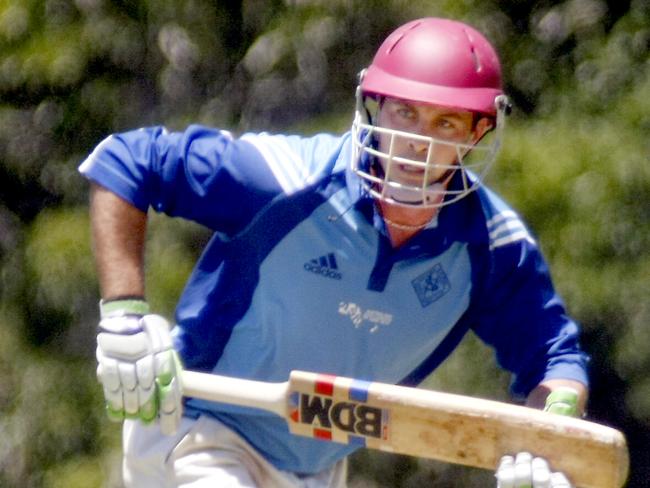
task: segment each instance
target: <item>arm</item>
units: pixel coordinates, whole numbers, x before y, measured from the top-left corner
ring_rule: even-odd
[[[558,386],[557,381],[571,381],[579,392],[585,390],[580,405],[584,406],[586,395],[588,356],[580,347],[580,327],[567,313],[563,302],[554,288],[546,262],[535,244],[527,241],[519,241],[493,250],[488,261],[489,271],[485,280],[481,282],[480,302],[475,331],[484,341],[495,349],[499,365],[515,375],[510,389],[516,398],[528,398],[528,405],[542,407],[548,392]]]
[[[249,140],[235,140],[227,132],[191,125],[185,132],[169,132],[161,127],[150,127],[112,135],[101,142],[79,167],[81,174],[91,181],[97,183],[144,213],[150,208],[156,212],[193,221],[224,234],[233,234],[245,227],[259,210],[282,191],[266,160]]]
[[[144,254],[147,214],[101,186],[93,184],[91,188],[91,200],[90,209],[94,251],[102,298],[96,357],[98,361],[97,376],[103,386],[109,418],[119,421],[125,418],[137,418],[148,423],[159,417],[163,433],[172,433],[176,430],[182,413],[180,380],[177,376],[182,367],[173,348],[167,321],[156,315],[145,315],[149,307],[144,300]]]
[[[92,184],[90,211],[95,259],[102,298],[107,299],[130,296],[135,297],[145,297],[144,277],[144,247],[147,218],[146,214],[108,190],[96,184]]]

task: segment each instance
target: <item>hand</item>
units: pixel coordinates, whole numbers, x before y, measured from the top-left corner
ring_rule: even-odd
[[[546,460],[538,457],[534,457],[529,453],[523,452],[518,454],[514,459],[512,456],[503,456],[496,473],[497,483],[497,488],[572,488],[572,486],[564,474],[560,472],[552,472]]]
[[[168,322],[162,317],[157,315],[113,314],[102,313],[97,340],[97,376],[103,387],[108,415],[111,420],[120,421],[125,418],[139,419],[147,424],[159,417],[161,429],[165,434],[173,434],[179,425],[182,414],[182,386],[180,382],[181,365],[177,355],[173,348]]]
[[[551,472],[548,462],[544,459],[539,457],[533,457],[530,453],[521,452],[514,458],[510,456],[502,456],[496,473],[497,481],[497,488],[571,488],[571,484],[562,472]],[[578,393],[575,389],[568,387],[560,387],[553,390],[546,398],[544,411],[561,415],[578,416]]]

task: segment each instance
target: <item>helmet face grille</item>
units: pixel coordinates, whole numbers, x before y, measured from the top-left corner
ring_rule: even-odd
[[[412,207],[440,208],[460,200],[479,187],[487,174],[497,155],[504,123],[506,102],[501,97],[494,101],[497,116],[495,130],[476,145],[472,144],[447,141],[424,135],[380,127],[370,120],[359,88],[357,94],[357,108],[352,128],[352,149],[351,169],[360,179],[362,188],[374,198],[391,204]],[[394,148],[404,141],[413,141],[426,148],[421,159],[412,159],[398,153]],[[436,162],[436,152],[443,147],[447,149],[452,148],[456,156],[453,162]],[[407,182],[403,177],[404,172],[420,175],[419,178],[409,178]],[[377,142],[380,137],[386,142],[381,149]]]

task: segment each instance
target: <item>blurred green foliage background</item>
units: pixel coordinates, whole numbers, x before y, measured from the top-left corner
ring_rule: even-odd
[[[102,396],[94,375],[94,344],[98,295],[91,253],[87,212],[87,186],[75,168],[102,138],[113,132],[157,123],[176,130],[196,122],[232,129],[309,132],[347,130],[351,121],[356,73],[368,63],[383,37],[400,23],[421,16],[442,16],[465,20],[485,32],[501,53],[507,90],[515,103],[503,150],[489,182],[522,212],[540,241],[570,311],[584,326],[584,346],[592,356],[592,391],[589,418],[623,429],[633,457],[629,487],[650,486],[650,3],[646,0],[328,0],[0,0],[0,487],[119,487],[119,428],[104,418]],[[167,218],[153,216],[148,253],[149,297],[154,309],[170,317],[184,281],[208,236],[206,229]],[[351,487],[493,486],[493,473],[380,453],[361,452],[352,459]],[[427,383],[431,388],[506,400],[509,378],[495,367],[491,352],[471,336]]]

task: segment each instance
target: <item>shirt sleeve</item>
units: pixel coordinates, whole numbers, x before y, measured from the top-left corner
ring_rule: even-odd
[[[89,157],[81,164],[79,170],[85,177],[110,190],[145,212],[150,206],[156,211],[193,220],[212,229],[227,233],[235,232],[248,222],[254,214],[282,190],[264,158],[252,144],[234,138],[226,131],[193,125],[183,132],[170,132],[162,127],[145,128],[110,136],[99,144]]]
[[[477,324],[473,329],[481,339],[495,348],[498,364],[515,375],[511,388],[514,397],[525,398],[534,387],[544,380],[561,378],[575,380],[588,385],[587,365],[588,357],[581,349],[579,342],[579,327],[567,314],[564,304],[554,288],[547,265],[536,244],[530,240],[521,240],[493,249],[481,295]]]

